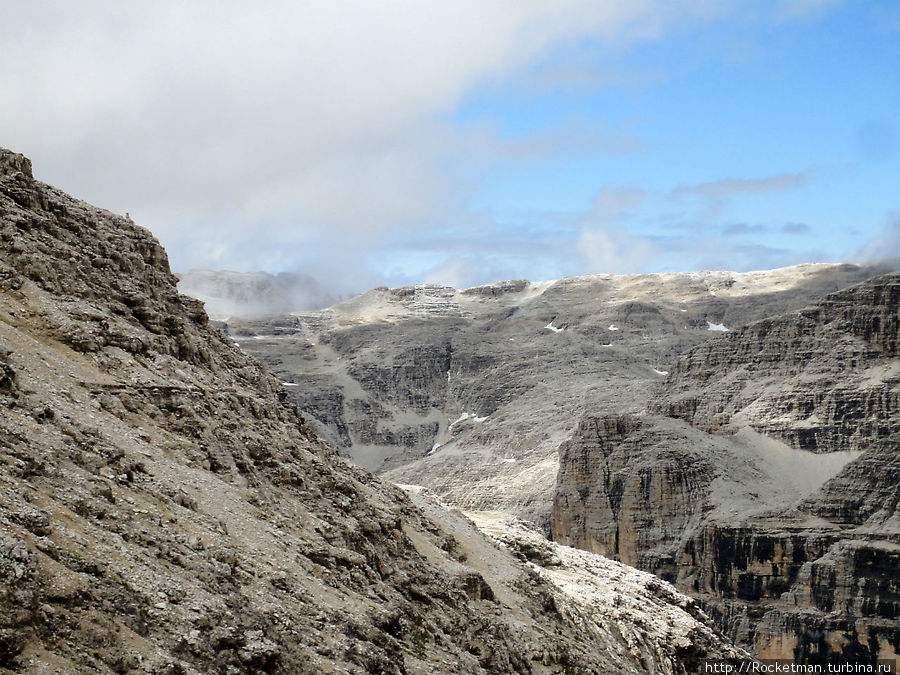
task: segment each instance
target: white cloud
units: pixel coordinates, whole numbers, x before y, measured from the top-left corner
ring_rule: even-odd
[[[659,36],[667,25],[709,16],[703,2],[561,0],[550,4],[533,0],[377,3],[345,0],[318,3],[213,1],[135,3],[40,1],[4,4],[0,33],[0,116],[5,144],[32,157],[38,177],[103,206],[131,214],[169,244],[176,266],[200,266],[217,262],[240,268],[246,251],[241,237],[271,246],[322,239],[321,228],[354,236],[405,228],[443,210],[459,188],[442,166],[465,141],[438,119],[475,88],[518,72],[564,41],[591,36],[618,46]],[[501,143],[485,152],[516,161],[570,146],[612,152],[633,151],[636,141],[611,129],[581,129],[574,123],[548,135]],[[178,242],[212,242],[179,250]]]
[[[623,228],[601,228],[586,228],[581,231],[577,244],[577,249],[587,264],[587,272],[592,274],[609,273],[629,273],[639,271],[657,256],[659,251],[652,241],[648,238],[633,235]]]
[[[131,215],[162,238],[175,268],[208,267],[254,270],[304,269],[340,290],[359,290],[382,280],[383,269],[371,263],[390,246],[395,254],[405,254],[404,243],[419,239],[431,246],[430,278],[464,285],[522,273],[525,260],[533,277],[559,273],[576,240],[589,271],[628,271],[654,255],[654,242],[624,230],[625,221],[646,195],[635,187],[598,191],[590,214],[551,243],[504,225],[479,238],[484,223],[465,209],[471,186],[452,168],[473,156],[488,165],[526,162],[561,153],[629,153],[641,148],[627,127],[604,127],[572,119],[534,133],[503,138],[487,123],[460,130],[443,120],[471,91],[522,73],[560,45],[590,40],[606,51],[661,37],[668,31],[733,14],[742,3],[710,3],[706,0],[488,0],[367,2],[344,0],[317,3],[160,0],[152,3],[35,0],[2,3],[0,27],[0,142],[32,157],[38,177],[100,205]],[[694,193],[715,199],[803,181],[802,173],[764,179],[730,179],[693,187]],[[571,87],[580,74],[542,73],[558,86]],[[613,72],[587,74],[593,84],[624,76],[613,67]],[[446,233],[452,227],[467,235],[454,245]],[[649,70],[638,79],[655,81],[661,74]],[[501,248],[508,258],[489,255]]]
[[[865,244],[848,257],[849,261],[874,263],[885,262],[892,263],[896,266],[900,266],[900,214],[891,214],[886,218],[884,226],[880,234]]]

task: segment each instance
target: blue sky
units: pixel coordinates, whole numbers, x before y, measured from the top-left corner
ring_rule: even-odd
[[[636,260],[625,256],[615,271],[674,271],[719,265],[738,269],[816,260],[845,260],[889,225],[900,204],[900,163],[896,148],[900,115],[900,33],[884,19],[899,7],[890,3],[849,3],[787,21],[762,12],[758,16],[686,29],[660,41],[652,41],[609,53],[601,40],[584,40],[561,46],[522,75],[498,86],[486,86],[466,99],[448,119],[460,129],[489,123],[502,139],[523,139],[569,126],[585,131],[603,129],[611,148],[575,147],[532,161],[516,161],[481,168],[470,209],[483,209],[514,232],[577,230],[584,224],[571,215],[589,212],[599,189],[632,190],[643,192],[638,203],[614,216],[597,219],[598,225],[659,246]],[[586,73],[579,86],[552,86],[536,91],[528,80],[574,68],[600,73],[595,84]],[[715,199],[689,187],[737,179]],[[684,251],[700,238],[710,238],[708,250]]]
[[[31,155],[38,176],[95,203],[130,214],[160,237],[176,270],[194,268],[308,272],[340,292],[426,281],[466,286],[502,278],[548,278],[591,273],[657,272],[715,268],[756,269],[806,262],[900,256],[900,3],[893,1],[810,0],[559,2],[362,3],[346,1],[300,7],[295,3],[160,3],[144,8],[98,1],[71,8],[67,2],[5,3],[6,27],[0,27],[0,144]]]

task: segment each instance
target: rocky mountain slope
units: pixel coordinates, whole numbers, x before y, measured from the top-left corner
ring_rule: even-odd
[[[148,232],[113,214],[90,206],[33,179],[29,160],[0,149],[0,617],[0,673],[179,673],[686,672],[703,659],[741,656],[715,633],[696,606],[669,587],[628,576],[627,604],[655,609],[612,632],[608,618],[616,611],[609,598],[596,594],[591,615],[578,611],[586,602],[492,543],[460,517],[432,505],[416,506],[405,494],[341,459],[309,429],[275,378],[210,325],[200,302],[178,294],[164,251]]]
[[[614,557],[654,572],[702,598],[735,640],[752,646],[758,655],[816,662],[897,657],[900,647],[900,522],[898,518],[900,443],[900,274],[888,274],[831,295],[808,308],[761,321],[695,347],[678,360],[644,412],[584,418],[570,440],[563,444],[552,526],[554,539]]]
[[[588,276],[545,282],[509,281],[463,290],[427,285],[394,289],[380,288],[326,310],[251,321],[228,321],[226,329],[241,348],[259,358],[279,376],[314,428],[360,464],[394,481],[426,485],[448,502],[465,509],[495,509],[518,515],[548,528],[559,461],[557,450],[586,415],[638,413],[682,352],[750,322],[791,309],[798,310],[823,295],[872,276],[878,270],[854,265],[803,265],[798,267],[754,273],[706,272],[662,275]]]

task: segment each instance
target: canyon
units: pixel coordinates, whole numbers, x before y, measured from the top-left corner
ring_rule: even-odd
[[[789,658],[805,663],[839,662],[843,658],[896,658],[899,640],[896,518],[900,365],[897,359],[898,276],[885,267],[845,264],[810,264],[770,271],[574,277],[548,282],[508,281],[462,290],[433,285],[376,289],[329,309],[221,324],[233,341],[268,365],[316,429],[355,462],[396,483],[423,485],[450,505],[473,513],[500,513],[529,522],[554,541],[599,553],[651,572],[697,598],[731,639],[763,658]]]
[[[35,180],[25,156],[0,149],[0,672],[233,673],[365,672],[689,673],[708,662],[787,657],[802,663],[872,662],[898,652],[898,442],[900,275],[877,265],[813,264],[768,271],[576,277],[544,282],[508,281],[462,290],[432,285],[376,289],[328,308],[212,321],[200,301],[180,293],[164,250],[147,230]],[[253,299],[241,286],[261,279],[228,275],[217,287]]]

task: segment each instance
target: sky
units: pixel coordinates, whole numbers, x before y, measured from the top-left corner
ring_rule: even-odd
[[[173,270],[204,269],[307,273],[341,294],[426,281],[464,287],[506,278],[550,279],[579,274],[764,269],[805,262],[875,260],[900,256],[900,2],[893,0],[517,0],[265,2],[0,2],[0,145],[30,156],[38,178],[150,228],[168,250]]]

